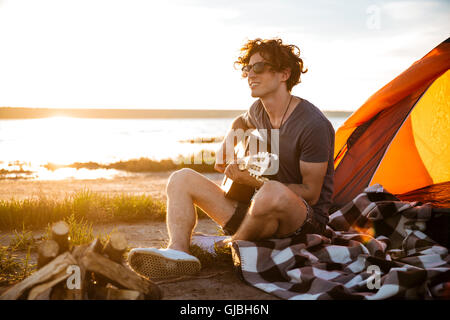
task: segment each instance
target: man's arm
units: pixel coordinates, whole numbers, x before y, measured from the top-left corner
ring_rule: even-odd
[[[302,184],[287,184],[287,187],[307,201],[311,206],[315,205],[319,199],[322,188],[325,175],[327,170],[328,162],[323,162],[317,163],[300,161],[300,171],[303,178]]]
[[[243,132],[249,129],[254,129],[254,127],[248,119],[248,118],[243,115],[241,115],[235,118],[222,143],[219,149],[216,153],[216,160],[214,169],[224,174],[227,163],[234,159],[234,149],[243,137],[243,135],[238,135],[236,134],[239,129]],[[227,146],[232,146],[232,150],[227,150]],[[229,153],[228,158],[227,157],[227,152]]]
[[[289,188],[308,202],[312,206],[318,202],[323,185],[324,179],[328,168],[330,155],[333,151],[334,131],[329,121],[319,121],[317,118],[315,121],[309,122],[309,124],[305,129],[302,140],[298,142],[297,148],[300,153],[299,167],[302,178],[301,184],[296,184],[288,185]]]

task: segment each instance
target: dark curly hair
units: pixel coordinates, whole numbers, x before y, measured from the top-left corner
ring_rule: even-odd
[[[306,73],[308,69],[303,69],[303,61],[300,57],[300,49],[296,46],[283,44],[281,39],[278,38],[264,40],[259,38],[250,40],[240,48],[240,55],[233,65],[243,67],[248,65],[252,55],[259,53],[265,60],[273,65],[273,71],[281,71],[287,69],[291,69],[291,74],[289,78],[286,82],[287,90],[290,92],[295,85],[301,82],[300,77],[302,73]]]

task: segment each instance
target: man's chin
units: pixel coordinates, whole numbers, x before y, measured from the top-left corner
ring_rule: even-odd
[[[251,96],[254,98],[256,98],[260,97],[260,94],[256,91],[252,90],[251,92]]]

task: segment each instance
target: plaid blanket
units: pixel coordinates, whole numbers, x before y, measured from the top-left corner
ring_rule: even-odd
[[[436,243],[425,232],[426,221],[432,217],[432,209],[430,205],[417,202],[402,202],[379,185],[375,185],[366,189],[351,202],[331,215],[324,235],[311,234],[284,239],[271,239],[256,242],[236,241],[232,244],[232,255],[236,269],[243,280],[253,286],[283,299],[431,299],[450,298],[450,258],[447,248]]]

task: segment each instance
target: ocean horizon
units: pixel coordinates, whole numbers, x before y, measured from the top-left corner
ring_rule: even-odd
[[[234,118],[248,109],[175,109],[135,109],[113,108],[35,108],[13,107],[0,107],[0,119],[35,119],[53,117],[95,118],[106,119],[142,119],[153,118],[157,119],[184,118]],[[320,110],[328,117],[349,117],[353,111],[349,110]]]
[[[27,178],[47,180],[75,178],[82,179],[111,178],[120,174],[126,174],[113,169],[100,169],[96,170],[67,168],[52,170],[47,169],[49,164],[65,166],[77,163],[89,163],[108,164],[144,158],[158,161],[195,155],[200,152],[217,150],[221,140],[231,126],[234,116],[227,117],[193,118],[191,113],[191,118],[94,118],[72,117],[64,115],[55,115],[51,117],[16,119],[5,119],[0,116],[0,178]],[[346,121],[347,116],[328,116],[335,130]]]

